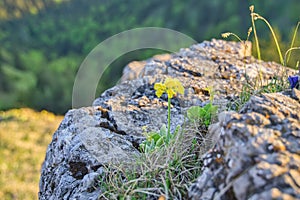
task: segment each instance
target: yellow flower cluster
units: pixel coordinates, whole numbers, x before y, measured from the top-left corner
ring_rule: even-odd
[[[173,97],[177,92],[181,94],[185,93],[184,92],[184,88],[179,80],[175,78],[166,78],[165,82],[163,83],[156,83],[154,86],[155,91],[156,89],[156,95],[157,97],[161,97],[161,95],[165,92],[167,93],[168,97],[169,98],[173,98]]]

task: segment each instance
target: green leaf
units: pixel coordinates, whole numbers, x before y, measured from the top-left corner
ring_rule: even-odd
[[[187,111],[187,116],[189,120],[194,121],[199,119],[199,115],[201,107],[197,106],[194,106],[190,107]]]
[[[153,141],[154,139],[154,143],[155,142],[161,138],[161,135],[158,133],[154,132],[150,135],[149,139],[150,137]]]
[[[156,147],[161,147],[164,143],[164,138],[162,137],[158,139],[156,143]]]
[[[147,145],[145,147],[145,151],[143,152],[147,153],[151,152],[151,148]]]
[[[179,131],[181,126],[178,125],[175,130],[173,134],[173,138],[177,137],[177,135]]]
[[[165,124],[163,124],[160,130],[160,135],[163,136],[167,136],[167,129]]]
[[[199,117],[201,118],[205,118],[207,114],[207,112],[204,108],[200,108],[199,111]]]
[[[212,105],[212,103],[209,103],[204,106],[205,107],[194,106],[190,107],[187,112],[187,116],[189,120],[194,121],[198,121],[196,122],[202,123],[207,127],[210,125],[212,116],[217,112],[217,106]]]
[[[139,149],[144,152],[145,152],[145,143],[144,142],[140,144]]]

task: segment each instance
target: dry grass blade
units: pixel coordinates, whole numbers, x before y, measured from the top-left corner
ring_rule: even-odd
[[[297,24],[295,29],[294,32],[290,47],[290,49],[292,49],[294,45],[296,37],[300,23],[300,20]],[[285,60],[286,64],[287,64],[290,58],[290,56],[291,52],[289,52],[287,59],[287,61],[285,57]]]

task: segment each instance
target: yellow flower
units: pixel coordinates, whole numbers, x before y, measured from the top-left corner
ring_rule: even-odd
[[[154,86],[154,88],[156,91],[156,95],[157,97],[161,97],[162,94],[166,91],[166,87],[165,84],[160,83],[156,83]]]
[[[183,94],[184,93],[184,89],[181,83],[178,79],[174,78],[175,79],[169,78],[168,77],[165,81],[165,84],[167,89],[166,93],[167,92],[169,98],[171,98],[177,93]]]
[[[169,98],[173,98],[173,96],[177,93],[183,94],[184,92],[184,88],[179,80],[175,78],[174,79],[170,78],[166,78],[165,82],[163,83],[156,83],[154,86],[155,91],[156,89],[156,93],[157,97],[159,97],[165,92],[167,93],[168,97]]]

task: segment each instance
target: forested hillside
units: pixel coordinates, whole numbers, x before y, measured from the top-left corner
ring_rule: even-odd
[[[0,4],[0,85],[0,110],[16,107],[28,106],[39,110],[45,109],[59,113],[64,113],[71,105],[72,88],[77,69],[87,54],[98,44],[109,37],[122,31],[134,28],[150,26],[170,28],[186,34],[200,42],[205,39],[210,39],[214,37],[220,38],[222,32],[230,31],[239,34],[242,38],[246,38],[247,31],[251,24],[249,14],[249,5],[254,3],[256,11],[267,18],[281,35],[283,47],[287,48],[291,35],[292,29],[299,20],[300,0],[286,0],[266,1],[253,0],[249,1],[231,0],[226,3],[222,0],[201,1],[193,0],[182,1],[178,0],[172,0],[163,1],[155,0],[147,1],[131,0],[125,1],[111,0],[4,0]],[[137,51],[127,54],[116,61],[106,72],[107,76],[100,81],[98,94],[106,88],[113,85],[119,78],[123,67],[131,60],[142,60],[160,51]],[[259,37],[264,41],[262,57],[266,60],[278,60],[274,50],[274,44],[270,42],[267,27],[262,23],[257,23]],[[296,61],[292,60],[289,65],[294,67]],[[114,76],[108,75],[114,70]],[[114,52],[113,48],[109,51]]]

